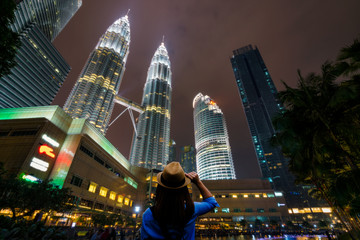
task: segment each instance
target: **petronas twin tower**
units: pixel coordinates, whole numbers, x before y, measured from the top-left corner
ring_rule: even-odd
[[[86,119],[104,135],[106,132],[115,102],[122,98],[117,96],[125,69],[126,61],[129,53],[130,35],[130,25],[127,15],[114,22],[100,39],[96,47],[90,55],[89,59],[64,106],[64,110],[74,118],[81,118]],[[153,56],[147,75],[141,106],[141,111],[134,136],[129,161],[134,165],[145,168],[162,170],[169,158],[171,100],[172,89],[171,84],[171,73],[170,60],[163,41]],[[207,98],[197,103],[194,111],[195,131],[195,137],[197,149],[197,168],[201,178],[213,180],[222,179],[235,179],[235,175],[225,122],[221,110],[214,104],[209,104],[209,97],[200,95],[194,99]]]
[[[114,99],[119,90],[123,74],[124,74],[126,61],[129,53],[130,35],[130,24],[126,15],[114,22],[100,39],[96,47],[91,54],[81,74],[64,106],[64,110],[74,118],[85,118],[105,135],[114,105]]]
[[[151,169],[158,169],[162,170],[168,160],[169,156],[170,124],[171,96],[171,73],[169,56],[163,42],[156,51],[152,59],[148,72],[143,94],[142,103],[146,110],[140,115],[137,127],[138,134],[133,141],[130,157],[131,164]]]
[[[115,97],[118,93],[125,68],[126,61],[129,53],[130,35],[130,25],[127,15],[114,22],[100,39],[96,47],[91,54],[81,74],[64,106],[64,110],[74,118],[85,118],[104,135],[107,129],[114,105],[114,101]],[[162,169],[168,160],[169,150],[168,145],[170,137],[171,77],[170,60],[163,41],[156,51],[151,61],[144,89],[142,104],[144,112],[140,114],[139,120],[137,126],[137,135],[134,136],[130,158],[131,163],[140,167]]]

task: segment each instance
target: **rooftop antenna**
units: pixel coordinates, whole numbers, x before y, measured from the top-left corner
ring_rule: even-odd
[[[126,15],[127,16],[129,14],[130,10],[129,8]]]
[[[162,43],[164,43],[164,36],[163,34]]]

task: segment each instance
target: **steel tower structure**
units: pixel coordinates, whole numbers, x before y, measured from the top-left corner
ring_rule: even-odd
[[[194,117],[195,145],[196,151],[197,149],[196,158],[197,171],[201,180],[237,179],[236,178],[228,135],[225,119],[221,110],[213,100],[209,96],[205,96],[200,93],[193,99]]]
[[[142,105],[145,110],[139,117],[136,129],[138,134],[134,136],[130,156],[130,160],[131,164],[150,169],[157,169],[162,170],[169,158],[170,125],[171,99],[171,74],[170,61],[167,50],[163,41],[156,51],[153,57],[147,74],[147,78],[144,89],[142,101]]]
[[[105,135],[108,125],[114,105],[114,101],[115,97],[118,92],[125,69],[126,61],[129,53],[130,35],[130,26],[127,14],[113,23],[107,30],[100,39],[96,47],[91,54],[82,72],[64,106],[64,110],[74,118],[85,118]]]

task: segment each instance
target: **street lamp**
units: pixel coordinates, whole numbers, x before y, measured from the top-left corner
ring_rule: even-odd
[[[137,218],[138,214],[140,211],[140,206],[135,206],[134,210],[135,212],[135,221],[133,233],[133,239],[135,239],[135,235],[137,222]]]

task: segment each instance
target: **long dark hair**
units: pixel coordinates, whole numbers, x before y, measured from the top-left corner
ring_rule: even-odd
[[[194,204],[191,198],[187,186],[179,189],[169,189],[158,185],[156,192],[155,204],[153,208],[153,214],[154,218],[158,221],[162,230],[169,226],[173,226],[178,228],[183,229],[186,224],[190,219],[194,212]]]

